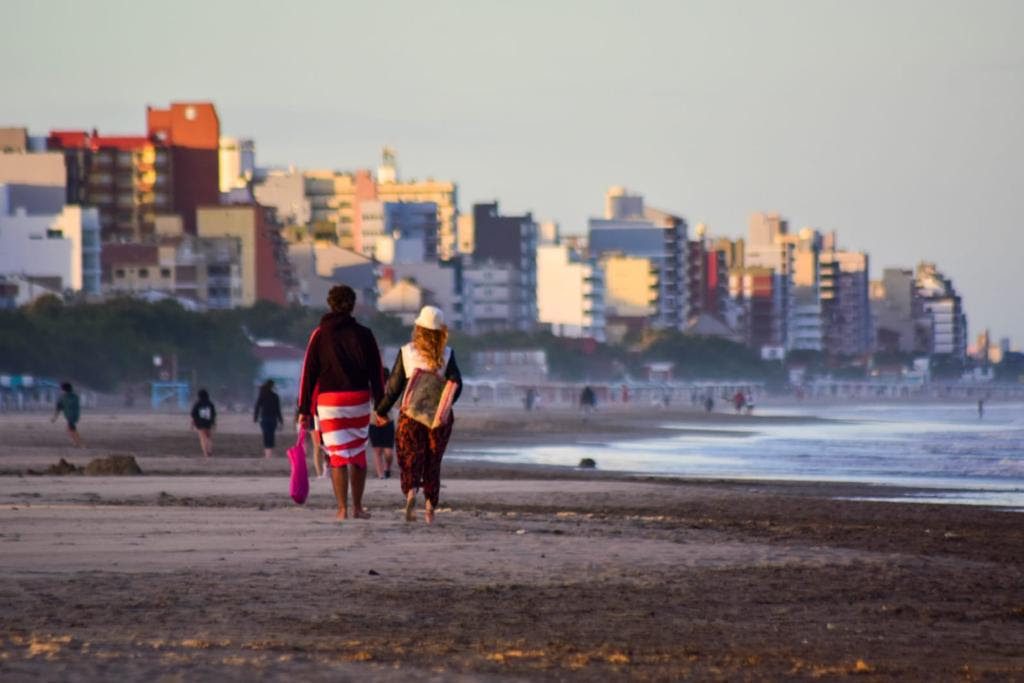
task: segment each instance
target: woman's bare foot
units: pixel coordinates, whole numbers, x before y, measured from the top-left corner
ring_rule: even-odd
[[[337,512],[336,517],[337,521],[345,521],[348,517],[347,508],[339,508]]]
[[[411,492],[407,497],[404,510],[406,522],[411,522],[415,520],[415,493]]]
[[[358,519],[371,519],[371,514],[364,508],[360,507],[355,509],[353,516]]]
[[[429,500],[425,505],[424,520],[427,524],[432,524],[434,521],[434,509]]]

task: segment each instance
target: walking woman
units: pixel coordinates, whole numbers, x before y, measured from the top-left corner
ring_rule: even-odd
[[[350,287],[339,284],[330,290],[327,301],[331,311],[325,315],[310,337],[305,356],[300,386],[298,411],[304,427],[312,428],[314,410],[317,417],[322,445],[329,458],[332,482],[337,502],[337,520],[371,517],[363,505],[367,463],[366,458],[367,433],[373,405],[383,396],[383,370],[375,337],[368,328],[358,323],[352,315],[356,299],[355,291]],[[351,479],[352,509],[348,508],[348,487]]]
[[[274,381],[268,379],[261,385],[258,397],[254,407],[254,421],[260,424],[263,437],[264,457],[269,458],[273,456],[273,450],[275,443],[275,433],[278,427],[284,424],[278,395],[273,391]]]
[[[213,457],[212,431],[216,423],[216,410],[206,389],[199,389],[198,394],[198,399],[194,404],[191,411],[191,416],[193,429],[198,433],[201,449],[205,457]]]
[[[424,306],[415,320],[411,342],[401,348],[388,380],[383,400],[376,404],[375,419],[378,425],[387,424],[389,410],[402,395],[417,370],[432,373],[456,385],[452,403],[458,399],[462,389],[462,378],[451,348],[447,346],[448,330],[441,310],[432,306]],[[401,489],[406,496],[405,513],[406,521],[413,521],[416,493],[422,487],[425,500],[425,521],[432,524],[438,503],[441,461],[453,429],[454,417],[450,412],[446,420],[435,428],[428,427],[404,414],[400,415],[396,431],[397,456],[401,470]]]

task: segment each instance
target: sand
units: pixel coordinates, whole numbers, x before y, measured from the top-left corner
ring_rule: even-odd
[[[88,415],[82,424],[85,453],[68,447],[60,430],[37,416],[0,415],[0,526],[0,680],[144,679],[457,680],[733,679],[832,678],[860,674],[879,679],[1024,679],[1024,518],[1018,513],[953,505],[906,505],[838,499],[871,494],[871,487],[816,484],[661,480],[570,469],[447,462],[437,525],[402,522],[398,481],[369,481],[366,500],[374,518],[336,524],[328,482],[315,479],[305,507],[288,500],[285,459],[260,460],[258,435],[246,416],[226,416],[215,439],[218,456],[205,462],[180,416]],[[572,439],[581,426],[575,413],[546,412],[542,429],[523,430],[516,417],[463,410],[455,446],[502,446]],[[143,477],[25,476],[64,457],[78,465],[107,454],[135,455]],[[586,438],[651,434],[664,414],[608,412]],[[757,429],[760,419],[722,415],[723,425]]]

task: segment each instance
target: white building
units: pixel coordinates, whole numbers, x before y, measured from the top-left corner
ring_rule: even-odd
[[[463,289],[462,294],[464,329],[471,334],[506,331],[528,331],[534,328],[535,319],[532,314],[533,302],[525,297],[522,285],[522,276],[519,270],[508,264],[491,261],[468,263],[463,270]]]
[[[252,180],[255,172],[255,142],[251,139],[242,139],[231,137],[221,137],[219,141],[219,185],[221,193],[228,193],[236,189],[246,188]]]
[[[603,274],[595,259],[585,259],[566,245],[556,244],[543,244],[537,247],[537,296],[538,318],[540,322],[551,326],[552,333],[558,336],[593,339],[599,342],[606,341],[604,309],[604,283]]]
[[[302,173],[298,172],[293,168],[285,170],[270,170],[253,188],[253,196],[259,204],[273,208],[278,222],[284,226],[304,226],[310,224],[312,213],[311,204],[306,195],[305,180]]]
[[[27,206],[12,204],[14,185],[0,185],[0,274],[18,275],[47,280],[55,289],[81,291],[90,294],[100,294],[100,226],[98,210],[94,208],[84,209],[78,206],[66,206],[58,213],[32,213]]]

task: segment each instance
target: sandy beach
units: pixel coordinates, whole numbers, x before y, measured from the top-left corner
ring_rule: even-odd
[[[300,508],[287,497],[287,461],[259,459],[259,436],[248,415],[225,415],[215,438],[216,458],[203,461],[184,415],[87,414],[81,427],[86,449],[72,449],[60,427],[41,415],[0,414],[0,680],[147,679],[453,680],[748,679],[867,677],[879,679],[1024,679],[1024,520],[1019,513],[955,505],[914,505],[846,500],[877,491],[869,486],[659,479],[585,470],[446,461],[438,524],[402,522],[398,480],[368,481],[366,500],[373,519],[335,523],[328,482],[313,479],[310,500]],[[657,436],[665,412],[606,412],[584,425],[576,413],[549,410],[524,425],[520,416],[469,410],[459,413],[452,449],[571,442]],[[64,457],[77,465],[111,454],[135,455],[142,477],[32,476]],[[768,418],[720,414],[713,419],[679,410],[670,417],[708,436],[716,421],[755,432]]]

